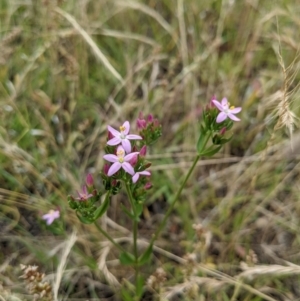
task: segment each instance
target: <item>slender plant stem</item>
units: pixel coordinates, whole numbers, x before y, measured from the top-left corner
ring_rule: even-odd
[[[138,218],[135,206],[135,201],[132,195],[132,193],[128,183],[125,183],[126,187],[126,189],[129,199],[133,212],[134,216],[133,225],[133,241],[134,247],[135,265],[135,269],[136,287],[136,291],[138,288],[139,269],[138,262],[138,252],[137,241],[138,223]]]
[[[115,241],[107,232],[100,227],[96,221],[94,223],[99,232],[104,236],[116,247],[120,250],[120,251],[125,252],[124,248]],[[105,197],[104,203],[105,202],[106,202],[109,197],[110,197],[110,191],[108,191]]]
[[[160,233],[165,226],[167,220],[173,210],[174,207],[176,203],[179,198],[184,187],[189,178],[197,163],[200,157],[200,155],[197,155],[183,182],[177,192],[172,202],[163,219],[159,226],[156,230],[152,238],[150,243],[152,244],[158,237]]]
[[[201,154],[198,154],[195,158],[191,167],[186,175],[184,180],[180,187],[179,188],[171,204],[164,217],[162,221],[156,230],[152,237],[150,244],[153,244],[154,242],[158,237],[160,233],[165,226],[167,220],[173,210],[175,205],[178,200],[185,185],[193,171],[197,163],[201,156]],[[211,135],[210,131],[206,136],[203,145],[202,150],[204,149]]]
[[[100,227],[96,221],[94,223],[99,232],[104,236],[117,248],[122,252],[126,252],[124,248],[115,241],[114,240],[107,232]]]

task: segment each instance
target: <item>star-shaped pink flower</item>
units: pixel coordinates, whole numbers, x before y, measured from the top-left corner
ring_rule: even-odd
[[[128,134],[130,130],[130,125],[128,121],[125,121],[123,125],[121,126],[120,127],[120,131],[118,131],[110,126],[107,127],[109,132],[110,132],[114,137],[107,142],[107,144],[112,146],[116,145],[121,144],[126,152],[126,153],[130,153],[131,151],[131,144],[129,140],[141,140],[142,138],[141,136],[132,134]]]
[[[78,197],[74,199],[81,201],[85,201],[94,196],[93,195],[93,194],[88,193],[87,188],[88,187],[84,186],[83,185],[82,192],[77,191]]]
[[[48,213],[42,216],[42,219],[45,220],[47,225],[48,225],[52,224],[54,220],[60,217],[60,213],[59,210],[50,210]]]
[[[111,154],[107,154],[103,156],[104,159],[108,161],[113,163],[110,167],[107,173],[108,176],[111,176],[117,172],[122,168],[128,173],[132,175],[134,175],[134,169],[130,163],[129,162],[133,157],[138,155],[140,153],[138,152],[133,152],[125,156],[125,149],[121,146],[120,145],[117,149],[117,155]]]
[[[211,100],[215,106],[219,109],[220,112],[217,117],[216,122],[219,123],[220,123],[227,119],[227,117],[234,121],[239,121],[241,120],[234,115],[238,113],[243,109],[240,107],[238,107],[230,106],[230,104],[227,99],[228,98],[223,98],[221,102],[221,103],[215,99],[213,99]]]

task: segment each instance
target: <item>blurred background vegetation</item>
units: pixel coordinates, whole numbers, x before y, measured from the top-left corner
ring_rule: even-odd
[[[67,195],[76,193],[84,183],[85,175],[90,171],[99,187],[108,125],[116,126],[129,119],[133,128],[139,112],[155,115],[163,125],[163,138],[148,152],[151,163],[153,188],[149,193],[140,227],[141,238],[148,240],[168,206],[168,202],[194,158],[202,109],[214,94],[220,100],[225,96],[234,106],[242,106],[241,121],[233,126],[233,140],[213,159],[202,160],[188,184],[157,246],[152,262],[143,272],[146,280],[160,266],[166,271],[166,281],[159,293],[149,290],[143,300],[300,300],[299,206],[299,156],[300,136],[296,127],[299,114],[299,19],[300,7],[298,1],[288,0],[267,1],[249,0],[145,0],[141,1],[113,0],[0,0],[0,229],[0,298],[4,300],[34,300],[26,291],[18,264],[36,265],[47,274],[50,282],[59,280],[59,300],[120,300],[119,285],[124,286],[124,278],[131,281],[135,271],[118,265],[117,252],[113,249],[107,254],[101,237],[94,225],[82,225],[67,205]],[[129,238],[131,226],[120,210],[119,202],[127,202],[122,194],[114,197],[107,216],[98,223],[116,238]],[[47,228],[41,218],[42,214],[57,207],[62,211],[58,226]],[[62,270],[58,267],[74,230],[78,236]],[[203,227],[199,234],[192,225],[200,223]],[[190,261],[197,271],[191,271]]]

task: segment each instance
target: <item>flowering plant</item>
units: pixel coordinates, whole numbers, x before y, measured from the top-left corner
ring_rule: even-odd
[[[141,253],[138,248],[137,242],[138,236],[138,225],[148,190],[153,186],[150,180],[151,174],[149,170],[151,163],[146,160],[147,148],[156,142],[162,133],[162,128],[159,122],[150,114],[145,118],[141,112],[136,123],[139,134],[130,134],[130,122],[126,121],[116,130],[113,126],[107,125],[108,135],[107,144],[105,148],[106,154],[102,157],[106,161],[101,174],[103,183],[103,187],[99,190],[94,187],[94,180],[92,175],[88,174],[81,192],[77,192],[78,197],[68,196],[69,206],[74,209],[81,222],[88,224],[94,223],[98,230],[117,248],[121,251],[119,258],[120,262],[125,265],[131,265],[135,270],[135,290],[132,294],[132,300],[140,300],[143,291],[141,286],[143,280],[139,272],[140,267],[150,260],[154,243],[158,237],[179,198],[184,187],[201,156],[211,156],[218,152],[232,137],[226,138],[225,134],[233,127],[233,121],[240,121],[235,115],[241,111],[241,107],[233,108],[224,97],[220,103],[214,96],[209,105],[203,110],[202,119],[199,125],[199,137],[196,145],[197,154],[191,167],[187,172],[183,182],[179,186],[178,190],[171,200],[170,206],[149,242],[146,250]],[[128,198],[130,209],[121,205],[123,212],[132,220],[133,250],[126,249],[110,236],[110,234],[99,226],[97,221],[108,209],[111,196],[120,192],[121,188],[125,188]],[[59,216],[59,212],[51,211],[42,217],[50,224]]]

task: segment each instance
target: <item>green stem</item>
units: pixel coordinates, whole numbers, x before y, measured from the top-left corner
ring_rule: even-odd
[[[150,244],[153,244],[154,242],[158,237],[160,233],[165,226],[167,220],[173,210],[175,205],[179,198],[183,189],[194,169],[201,155],[199,153],[194,160],[192,165],[187,174],[183,182],[179,188],[172,202],[163,219],[161,223],[157,229],[152,237]],[[211,135],[211,133],[208,133],[205,138],[205,141],[203,145],[202,150],[204,149]]]
[[[120,250],[120,251],[125,252],[125,251],[110,235],[98,225],[99,224],[95,221],[94,223],[99,232],[104,236],[116,247]],[[104,203],[105,202],[108,200],[106,199],[110,197],[110,191],[108,191],[105,197]]]
[[[133,242],[134,246],[135,266],[135,274],[136,286],[136,290],[138,289],[138,285],[139,285],[138,281],[139,275],[138,254],[137,240],[138,224],[138,218],[135,206],[135,201],[132,195],[132,193],[130,187],[128,183],[125,183],[126,189],[129,199],[130,204],[132,208],[134,217],[133,224]]]
[[[106,237],[112,244],[122,252],[126,252],[124,248],[115,241],[109,234],[98,225],[96,221],[94,223],[96,227],[102,235]]]

